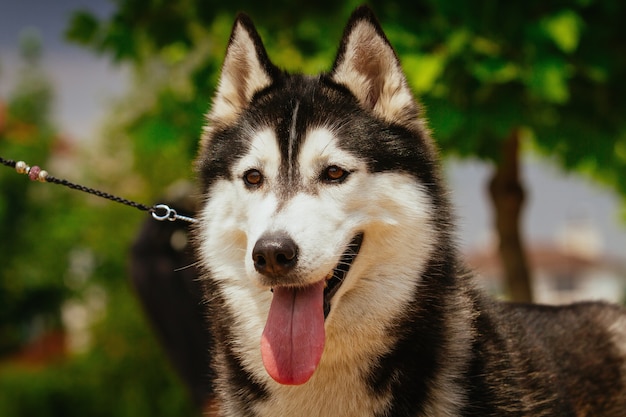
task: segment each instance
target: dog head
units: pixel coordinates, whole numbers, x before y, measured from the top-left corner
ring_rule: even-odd
[[[342,350],[340,345],[329,347],[340,328],[362,336],[362,344],[375,343],[372,332],[387,325],[399,312],[402,305],[411,299],[420,272],[437,244],[437,220],[447,216],[436,165],[436,156],[419,107],[413,98],[395,53],[369,8],[360,8],[353,14],[345,30],[334,65],[329,73],[316,76],[285,73],[272,64],[250,19],[242,15],[235,22],[201,146],[197,166],[205,199],[197,232],[200,260],[228,310],[233,311],[233,328],[259,347],[265,368],[276,381],[286,384],[302,384],[312,376],[322,355],[328,358]],[[358,327],[370,329],[359,333]]]

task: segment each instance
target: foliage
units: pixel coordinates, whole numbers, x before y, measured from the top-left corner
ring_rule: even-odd
[[[43,368],[10,365],[0,368],[0,415],[5,416],[76,417],[80,416],[103,417],[114,416],[126,417],[149,416],[155,417],[196,415],[180,385],[168,367],[162,353],[148,328],[144,322],[128,289],[123,288],[117,293],[111,293],[112,301],[116,308],[109,313],[111,317],[96,327],[97,344],[95,348],[68,361],[59,362]]]
[[[420,2],[373,0],[372,4],[401,58],[412,86],[423,97],[436,138],[445,152],[497,161],[500,142],[518,128],[522,128],[540,150],[552,156],[568,169],[575,169],[607,183],[626,197],[626,182],[620,179],[626,171],[626,106],[624,77],[626,73],[626,36],[620,26],[626,5],[618,0],[580,0],[569,2],[516,2],[427,0]],[[192,159],[205,108],[216,79],[230,25],[236,12],[245,9],[258,23],[272,59],[286,68],[314,72],[328,67],[346,17],[356,4],[352,1],[303,4],[286,0],[268,7],[262,3],[243,0],[228,2],[189,0],[172,3],[150,0],[138,1],[118,0],[118,9],[110,19],[101,21],[85,11],[75,14],[68,31],[70,38],[118,61],[132,63],[142,81],[138,89],[152,96],[148,106],[135,112],[127,129],[144,148],[157,145],[167,136]],[[156,71],[160,80],[150,83],[143,80],[154,80]]]
[[[626,11],[624,3],[604,0],[563,3],[537,1],[512,3],[494,2],[426,2],[418,13],[398,13],[382,20],[397,22],[403,32],[410,32],[412,39],[405,35],[397,41],[399,55],[404,58],[414,86],[423,94],[436,137],[444,150],[467,156],[497,159],[498,143],[519,127],[525,127],[534,138],[538,147],[561,162],[566,168],[577,169],[609,183],[626,196],[626,184],[619,178],[626,170],[626,161],[619,151],[626,142],[626,130],[623,116],[626,112],[625,87],[622,80],[626,72],[626,37],[619,27],[618,17]],[[427,76],[416,76],[424,67],[428,70]]]
[[[46,213],[58,212],[63,205],[62,199],[53,199],[47,194],[34,196],[34,191],[40,184],[24,184],[24,180],[4,169],[0,173],[0,184],[3,196],[0,202],[0,235],[7,238],[0,239],[0,251],[3,255],[3,266],[0,270],[0,294],[3,300],[0,304],[0,354],[14,348],[26,337],[25,330],[33,320],[55,321],[60,300],[64,297],[63,286],[46,278],[46,273],[54,271],[61,277],[65,264],[62,258],[45,256],[46,247],[32,243],[45,238],[40,228],[52,223]],[[34,158],[40,161],[45,161],[56,138],[50,119],[52,88],[41,71],[39,41],[35,34],[29,33],[22,38],[22,54],[24,66],[13,94],[7,105],[4,125],[0,132],[0,149],[2,153],[20,159]],[[36,266],[31,262],[21,264],[25,259],[18,255],[27,253],[30,258],[39,258],[42,264]],[[63,231],[54,228],[51,234]]]
[[[126,258],[140,219],[140,213],[49,184],[36,183],[3,167],[0,171],[0,249],[2,264],[0,268],[0,415],[10,417],[38,415],[43,416],[149,416],[195,415],[190,400],[170,368],[139,308],[128,283]],[[23,67],[5,105],[0,110],[0,156],[47,168],[57,176],[56,168],[111,190],[115,188],[110,167],[120,167],[118,160],[110,166],[111,160],[84,153],[59,134],[51,120],[54,93],[42,67],[40,42],[35,34],[26,34],[22,43]],[[15,362],[17,352],[46,334],[63,330],[63,308],[69,304],[85,305],[94,294],[100,294],[107,314],[93,314],[91,342],[93,348],[80,355],[71,355],[51,365]],[[124,174],[126,186],[133,185],[132,175]],[[132,198],[142,194],[135,191],[127,194]],[[79,163],[83,158],[88,162],[84,167]]]

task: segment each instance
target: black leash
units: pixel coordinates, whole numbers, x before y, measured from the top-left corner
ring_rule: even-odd
[[[5,159],[0,156],[0,163],[5,166],[15,169],[17,173],[27,175],[30,180],[57,184],[116,202],[144,211],[151,213],[152,217],[157,220],[162,221],[166,220],[173,221],[179,220],[194,223],[198,222],[194,218],[178,214],[176,211],[165,204],[158,204],[153,206],[149,206],[95,189],[77,184],[64,179],[57,178],[51,175],[46,171],[35,165],[31,167],[23,161],[14,161]]]

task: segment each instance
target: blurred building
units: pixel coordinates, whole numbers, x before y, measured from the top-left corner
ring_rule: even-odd
[[[527,256],[532,272],[532,282],[534,301],[545,304],[564,304],[585,300],[603,300],[620,303],[626,301],[626,264],[621,260],[608,257],[603,253],[601,236],[589,221],[581,218],[568,223],[552,242],[542,243],[530,243],[527,249]],[[480,281],[488,291],[494,294],[503,294],[505,289],[502,269],[495,244],[489,244],[468,254],[466,258],[469,265],[480,277]]]

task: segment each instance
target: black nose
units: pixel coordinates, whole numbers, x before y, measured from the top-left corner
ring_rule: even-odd
[[[298,248],[295,242],[283,231],[278,233],[268,233],[261,236],[254,246],[252,253],[255,269],[260,273],[266,276],[273,277],[286,274],[294,268],[297,260]]]

